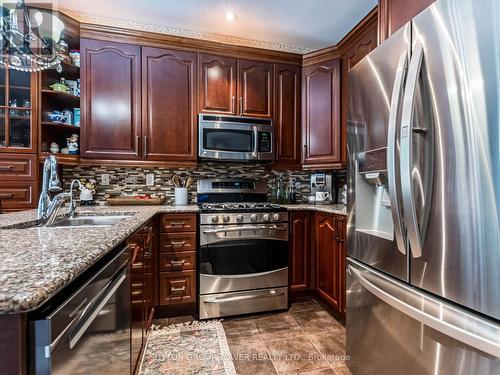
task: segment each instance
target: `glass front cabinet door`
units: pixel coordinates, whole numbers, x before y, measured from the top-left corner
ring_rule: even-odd
[[[35,117],[33,104],[36,99],[36,74],[14,70],[12,69],[0,68],[0,152],[13,152],[36,153],[36,131],[34,121]]]

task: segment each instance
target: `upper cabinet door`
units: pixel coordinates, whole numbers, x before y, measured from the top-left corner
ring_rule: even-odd
[[[276,64],[274,73],[275,81],[275,125],[276,147],[276,167],[297,168],[301,168],[301,131],[300,112],[301,98],[301,69],[297,66],[280,64]]]
[[[237,113],[244,116],[257,117],[272,118],[273,78],[273,64],[269,63],[246,60],[238,60],[238,109]]]
[[[305,67],[303,71],[303,102],[302,111],[303,119],[304,165],[311,168],[320,167],[339,167],[341,159],[340,144],[340,59],[337,58]]]
[[[200,105],[200,112],[228,114],[230,115],[237,114],[237,105],[236,98],[237,80],[236,76],[237,72],[237,60],[232,58],[228,58],[204,54],[199,54],[199,77],[200,81],[199,86],[200,91],[199,95]]]
[[[142,52],[143,102],[143,154],[146,159],[157,161],[196,161],[197,157],[196,148],[196,95],[195,91],[196,81],[196,54],[187,52],[155,48],[143,48]]]
[[[126,159],[131,160],[140,158],[140,148],[139,144],[141,115],[140,70],[140,46],[87,39],[81,39],[81,77],[81,97],[82,112],[81,149],[82,157],[106,159]]]

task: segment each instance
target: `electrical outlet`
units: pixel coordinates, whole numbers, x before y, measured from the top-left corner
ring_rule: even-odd
[[[146,175],[146,186],[154,186],[155,182],[155,177],[154,173],[149,173],[147,174]]]
[[[105,173],[107,174],[102,174],[101,177],[101,185],[106,186],[107,186],[111,183],[110,182],[109,174]]]

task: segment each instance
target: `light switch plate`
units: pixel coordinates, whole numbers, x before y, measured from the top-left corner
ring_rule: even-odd
[[[109,174],[105,173],[107,174],[102,174],[101,177],[101,185],[106,186],[110,184],[110,181]]]
[[[147,174],[146,175],[146,186],[154,186],[155,181],[155,177],[154,173],[149,173]]]

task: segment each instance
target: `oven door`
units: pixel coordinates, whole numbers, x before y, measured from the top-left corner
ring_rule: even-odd
[[[227,160],[272,160],[274,156],[272,146],[273,143],[272,126],[256,125],[242,124],[244,125],[232,124],[208,123],[201,123],[199,127],[199,154],[200,158]]]
[[[208,294],[268,288],[284,287],[288,286],[288,231],[286,225],[255,226],[246,225],[242,226],[228,226],[224,227],[208,226],[201,229],[200,252],[200,294]]]

